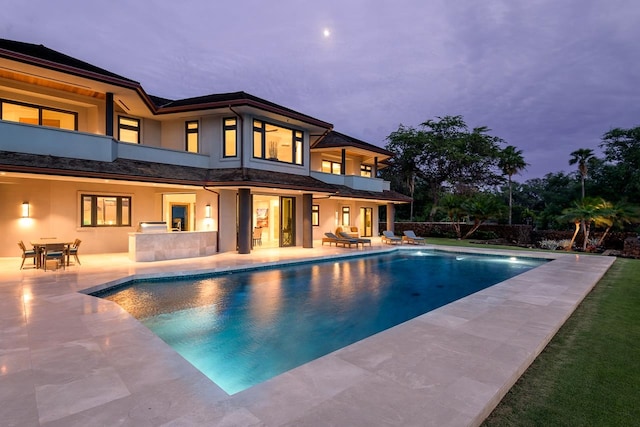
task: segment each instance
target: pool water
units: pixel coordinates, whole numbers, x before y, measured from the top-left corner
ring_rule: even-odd
[[[499,257],[430,251],[399,251],[390,254],[335,261],[301,264],[282,268],[257,270],[199,278],[137,282],[97,294],[122,306],[229,394],[233,394],[343,347],[538,266],[547,261],[538,259]]]

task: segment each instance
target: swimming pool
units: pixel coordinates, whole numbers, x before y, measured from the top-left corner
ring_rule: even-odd
[[[430,251],[399,251],[391,254],[292,266],[278,269],[265,269],[201,278],[139,282],[95,294],[118,303],[148,327],[230,395],[333,351],[535,267],[547,261],[538,259],[499,257]]]

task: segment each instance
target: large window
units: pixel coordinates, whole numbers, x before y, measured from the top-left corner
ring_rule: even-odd
[[[81,199],[82,206],[81,213],[81,227],[106,227],[131,226],[131,197],[125,196],[112,196],[88,195],[82,194]]]
[[[140,120],[138,119],[121,116],[118,117],[118,141],[139,144],[140,142]]]
[[[319,205],[312,205],[311,216],[312,227],[313,226],[319,226],[319,215],[320,217],[319,210]]]
[[[270,160],[301,165],[303,164],[303,132],[282,127],[258,120],[254,120],[253,125],[253,157]]]
[[[361,168],[361,176],[366,177],[372,177],[372,166],[362,164],[360,170]]]
[[[223,144],[223,157],[237,157],[237,118],[225,118],[224,121]]]
[[[341,173],[341,163],[327,160],[322,160],[322,172],[327,173],[340,175]]]
[[[35,125],[52,127],[69,130],[77,130],[77,113],[40,106],[9,101],[0,99],[0,118],[4,120]]]
[[[185,149],[189,152],[198,153],[199,149],[199,125],[198,121],[187,121],[185,124],[185,133],[186,131],[185,140],[186,144]]]

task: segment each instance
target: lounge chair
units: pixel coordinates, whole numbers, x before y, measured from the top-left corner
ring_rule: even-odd
[[[339,237],[334,234],[334,233],[328,232],[324,233],[326,237],[322,238],[322,246],[325,243],[334,244],[337,246],[341,245],[344,247],[354,245],[358,246],[359,242],[355,239]]]
[[[352,226],[340,226],[336,229],[335,234],[339,236],[343,233],[343,232],[351,238],[358,238],[359,236],[359,232],[358,227]]]
[[[403,239],[399,238],[401,237],[395,236],[393,232],[388,230],[384,230],[386,231],[383,231],[382,241],[383,243],[392,244],[401,244]]]
[[[349,234],[346,232],[342,231],[338,233],[339,237],[341,237],[347,239],[355,239],[358,244],[362,244],[363,248],[366,243],[370,246],[371,246],[371,239],[361,238],[357,237],[353,237]]]
[[[420,244],[418,245],[426,244],[426,240],[424,237],[420,237],[416,236],[413,230],[406,230],[405,232],[404,230],[404,235],[402,238],[402,240],[410,244]]]

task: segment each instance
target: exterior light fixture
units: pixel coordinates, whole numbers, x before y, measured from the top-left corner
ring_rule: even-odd
[[[211,205],[209,204],[208,203],[205,207],[205,218],[211,218]]]
[[[22,213],[21,216],[23,218],[29,218],[30,214],[30,207],[29,202],[24,202],[22,203],[21,212]]]

